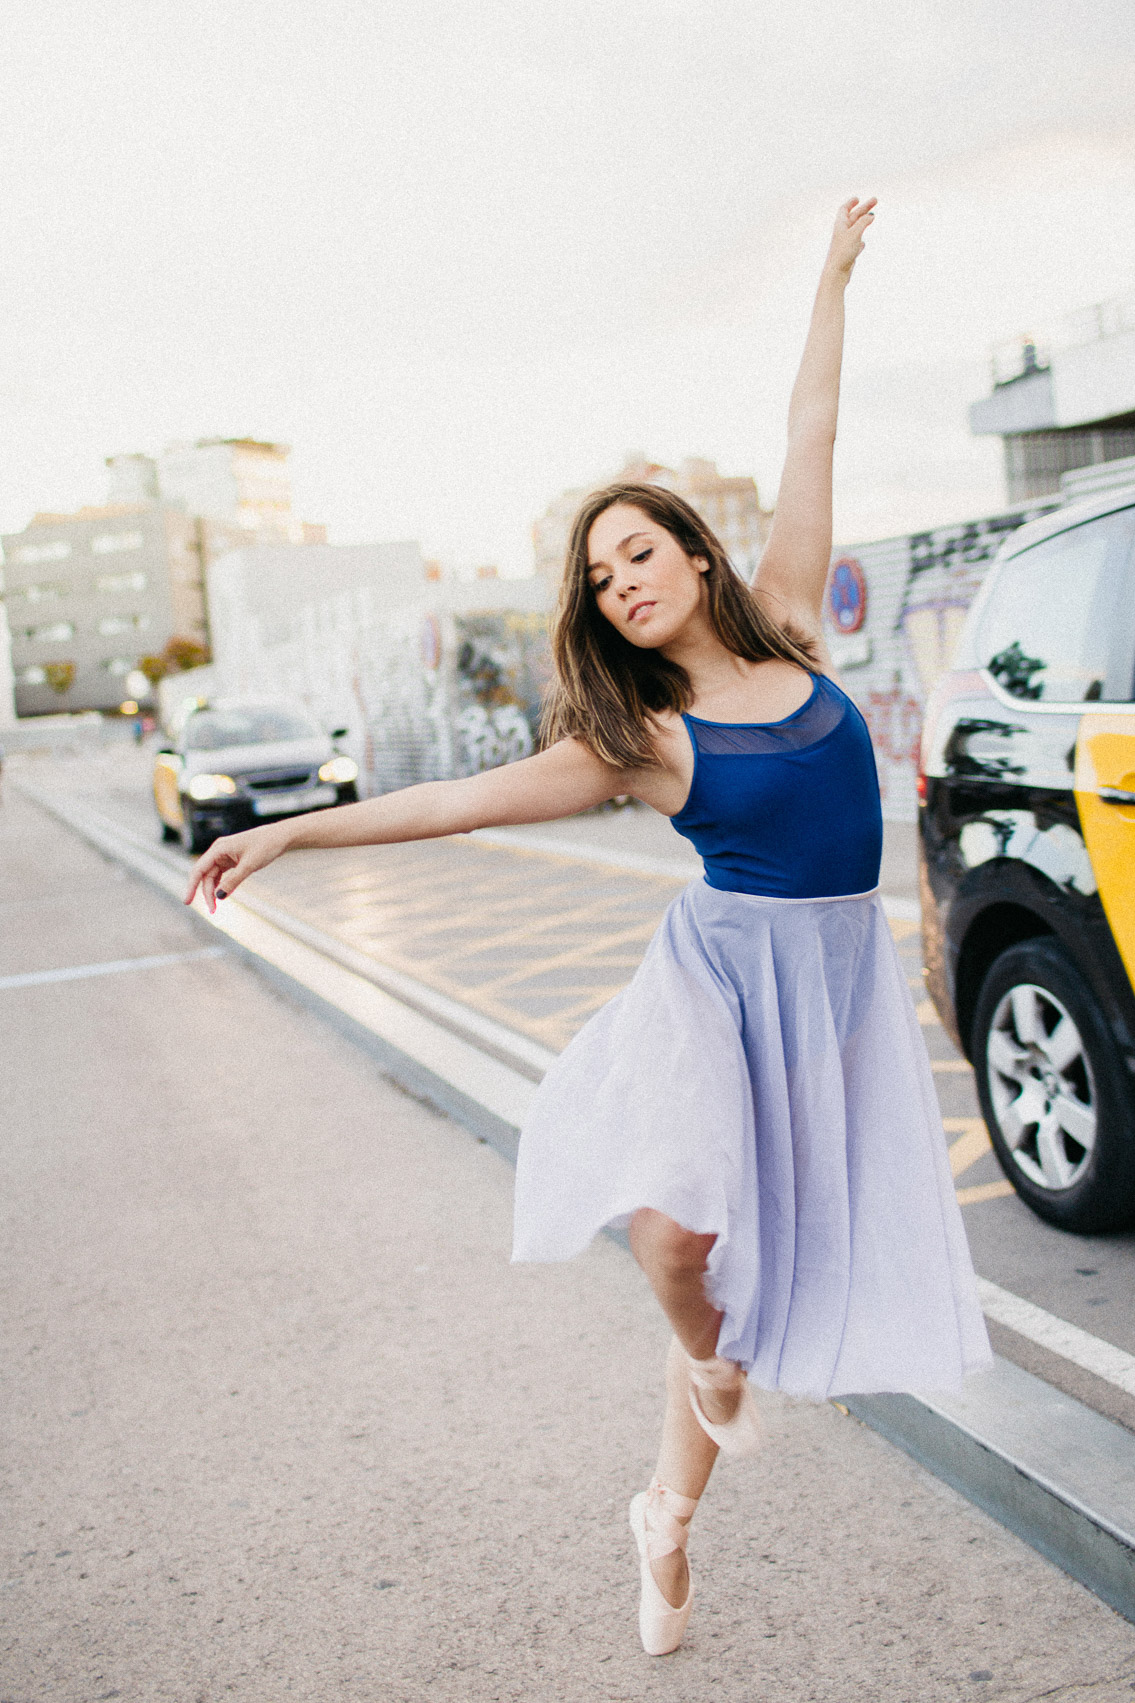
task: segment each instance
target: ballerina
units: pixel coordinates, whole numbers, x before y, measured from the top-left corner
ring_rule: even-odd
[[[437,782],[221,838],[194,865],[186,903],[200,890],[209,909],[287,849],[395,843],[570,816],[627,793],[667,816],[701,853],[706,871],[671,904],[632,982],[582,1028],[542,1081],[521,1135],[516,1186],[514,1260],[570,1259],[604,1226],[622,1226],[671,1327],[661,1444],[654,1478],[629,1509],[641,1567],[640,1634],[647,1653],[665,1655],[681,1643],[695,1595],[686,1556],[689,1525],[719,1453],[751,1454],[760,1440],[753,1385],[819,1400],[853,1392],[954,1387],[991,1358],[922,1035],[878,894],[882,828],[877,772],[865,723],[836,680],[820,618],[831,553],[831,494],[846,290],[877,203],[852,198],[839,209],[790,403],[787,453],[772,529],[751,589],[737,576],[716,536],[684,500],[657,486],[617,483],[586,499],[573,526],[553,634],[554,680],[539,754],[462,780]]]

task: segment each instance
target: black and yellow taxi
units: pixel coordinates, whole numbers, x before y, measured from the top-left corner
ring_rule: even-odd
[[[357,800],[357,764],[336,748],[336,741],[346,736],[345,728],[324,733],[303,710],[284,703],[235,699],[200,705],[186,717],[175,741],[157,750],[153,775],[153,796],[164,839],[181,841],[193,855],[203,851],[217,837],[268,821]]]
[[[918,782],[924,961],[929,992],[943,1022],[973,1064],[983,1113],[1000,1163],[1022,1199],[1045,1220],[1083,1234],[1135,1224],[1135,487],[1050,512],[1008,539],[969,611],[949,673],[940,680],[926,709]]]

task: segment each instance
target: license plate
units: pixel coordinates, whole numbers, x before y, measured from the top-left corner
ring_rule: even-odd
[[[253,802],[253,812],[258,816],[268,816],[302,811],[334,803],[338,796],[335,787],[328,785],[292,792],[282,792],[256,798]]]

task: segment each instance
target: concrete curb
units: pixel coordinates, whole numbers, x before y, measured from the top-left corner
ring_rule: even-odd
[[[972,1377],[958,1397],[885,1394],[847,1398],[848,1411],[902,1449],[1135,1623],[1135,1435],[1000,1357],[991,1371]],[[202,928],[225,935],[230,947],[286,994],[323,1018],[373,1057],[387,1076],[449,1115],[515,1164],[520,1125],[539,1073],[537,1050],[495,1025],[465,1021],[456,1006],[408,983],[394,991],[382,969],[325,936],[269,905],[235,898],[210,918],[201,906],[194,913]],[[30,785],[22,777],[14,783],[23,795],[170,896],[181,900],[185,876],[156,849],[93,810]]]
[[[919,1398],[896,1394],[848,1397],[849,1411],[897,1445],[1082,1583],[1129,1620],[1135,1620],[1135,1440],[1129,1432],[999,1356],[992,1371],[972,1376],[960,1396]]]

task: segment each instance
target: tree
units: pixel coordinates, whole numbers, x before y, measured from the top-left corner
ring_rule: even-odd
[[[187,671],[208,664],[211,660],[211,653],[206,645],[194,639],[174,635],[168,640],[161,653],[142,656],[137,665],[153,686],[169,674]]]
[[[44,672],[47,682],[54,691],[61,695],[67,692],[73,684],[76,674],[76,665],[68,660],[60,662],[49,662],[44,665]]]

